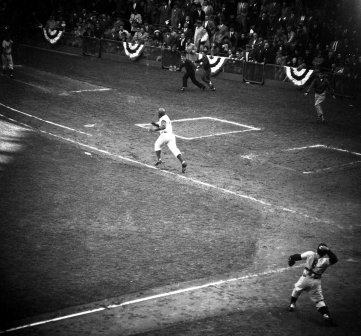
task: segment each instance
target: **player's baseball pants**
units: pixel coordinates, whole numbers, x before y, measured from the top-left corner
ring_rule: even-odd
[[[315,93],[315,107],[317,115],[318,116],[320,117],[323,113],[322,107],[321,105],[324,101],[326,98],[326,92],[320,93],[322,94]]]
[[[170,150],[175,157],[176,157],[181,153],[176,144],[176,139],[174,134],[172,133],[161,133],[156,141],[154,145],[154,150],[157,151],[161,150],[161,148],[163,145],[167,145]]]
[[[321,283],[321,279],[316,279],[312,278],[309,276],[301,276],[297,282],[296,281],[295,286],[292,293],[292,296],[298,298],[301,294],[304,291],[309,293],[310,297],[310,298],[315,304],[317,309],[321,308],[321,307],[325,306],[324,299],[322,291]]]
[[[4,70],[7,69],[13,70],[13,62],[12,55],[10,54],[2,54],[2,67]]]

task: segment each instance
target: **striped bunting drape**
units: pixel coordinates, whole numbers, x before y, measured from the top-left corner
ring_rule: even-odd
[[[63,34],[63,30],[55,30],[43,28],[43,33],[45,38],[49,43],[54,44],[60,39]]]
[[[214,76],[215,76],[220,73],[223,67],[227,60],[227,57],[226,57],[207,55],[208,59],[210,63],[211,69],[211,75]],[[202,54],[198,54],[198,57],[201,58],[202,56]]]
[[[304,69],[302,69],[298,70],[297,68],[285,66],[286,74],[288,79],[292,81],[292,83],[298,86],[301,86],[305,84],[310,78],[314,70]]]
[[[123,42],[123,45],[125,53],[132,61],[136,60],[142,55],[144,48],[144,44],[134,44],[126,42]]]

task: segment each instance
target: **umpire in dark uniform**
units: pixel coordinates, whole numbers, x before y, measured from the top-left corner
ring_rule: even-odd
[[[196,68],[194,64],[191,60],[187,59],[185,53],[181,53],[181,62],[179,70],[180,72],[184,66],[186,72],[183,76],[182,81],[183,81],[183,85],[180,91],[184,91],[187,86],[188,78],[190,78],[193,83],[194,84],[198,87],[203,90],[205,89],[205,86],[196,79],[195,72],[195,68]]]

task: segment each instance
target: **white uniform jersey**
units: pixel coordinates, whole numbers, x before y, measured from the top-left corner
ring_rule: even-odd
[[[165,129],[160,131],[160,133],[173,133],[172,124],[171,120],[170,119],[166,114],[159,119],[159,125],[165,124]]]
[[[307,275],[308,274],[308,270],[310,270],[314,273],[321,276],[330,265],[330,262],[328,257],[321,257],[316,253],[312,251],[308,251],[301,254],[301,258],[304,259],[306,258],[306,268],[304,272],[306,272],[303,274]]]

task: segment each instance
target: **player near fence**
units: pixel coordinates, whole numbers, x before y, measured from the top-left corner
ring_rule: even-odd
[[[10,39],[10,34],[8,28],[6,27],[5,29],[4,38],[3,38],[1,47],[2,51],[1,53],[2,63],[3,74],[6,74],[8,70],[8,72],[10,77],[14,79],[14,67],[12,53],[12,48],[13,42],[11,38]]]
[[[288,308],[289,312],[293,312],[295,308],[297,300],[303,291],[309,292],[311,300],[314,302],[319,313],[321,313],[326,323],[330,324],[334,324],[333,319],[331,318],[329,310],[325,303],[322,291],[321,280],[322,275],[329,266],[334,264],[338,261],[337,257],[324,242],[318,245],[317,252],[309,251],[299,254],[291,255],[288,260],[289,266],[293,266],[296,261],[306,259],[306,265],[300,278],[295,284],[292,292],[290,304]]]
[[[151,123],[154,128],[148,129],[152,132],[158,132],[160,133],[154,145],[154,150],[156,154],[157,160],[155,165],[156,167],[162,164],[163,162],[161,159],[161,150],[162,146],[167,145],[170,150],[175,157],[181,162],[182,174],[186,172],[187,163],[183,158],[181,153],[176,144],[176,138],[173,132],[172,123],[169,117],[166,113],[164,108],[159,108],[157,114],[153,118]]]
[[[208,49],[204,48],[201,52],[201,57],[197,60],[194,62],[196,63],[200,66],[197,67],[202,67],[204,71],[202,75],[201,74],[202,81],[206,83],[212,91],[215,91],[215,88],[211,80],[211,65],[206,53]]]
[[[328,80],[323,73],[318,70],[315,70],[315,77],[312,81],[311,84],[307,90],[307,91],[303,94],[308,95],[311,90],[314,89],[315,95],[315,106],[317,118],[317,121],[323,123],[325,122],[324,113],[323,114],[322,103],[325,101],[327,92],[328,91],[331,93],[333,98],[335,99],[334,91],[330,84]]]
[[[181,91],[184,91],[187,86],[188,80],[188,78],[190,78],[194,85],[195,85],[204,91],[205,87],[205,86],[196,79],[195,71],[196,67],[194,63],[190,60],[186,58],[186,54],[182,52],[181,57],[181,61],[179,69],[180,72],[184,66],[186,72],[183,76],[182,81],[182,86]]]

